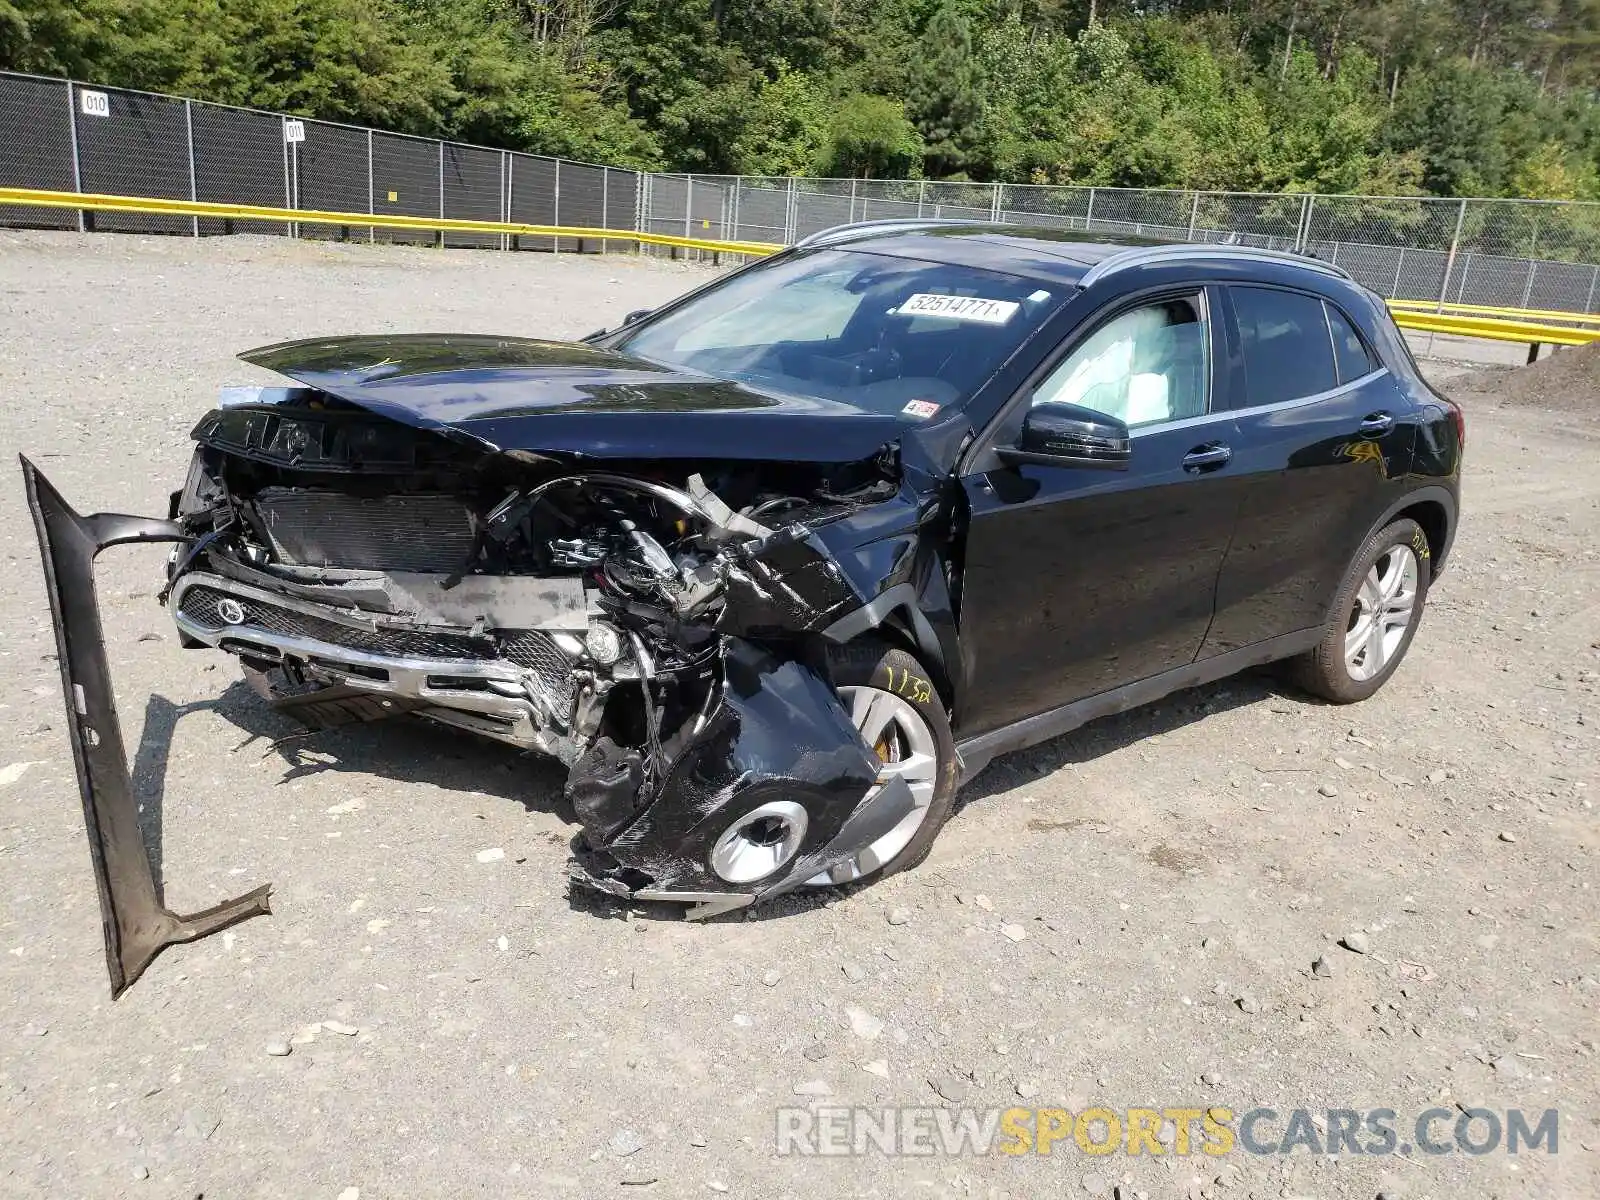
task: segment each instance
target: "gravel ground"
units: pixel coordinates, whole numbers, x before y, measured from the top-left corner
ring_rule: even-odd
[[[500,747],[411,726],[375,726],[272,746],[291,726],[258,706],[220,655],[181,652],[154,597],[163,551],[121,549],[102,560],[100,594],[138,788],[161,833],[169,902],[184,910],[274,880],[274,916],[163,955],[125,999],[111,1004],[36,551],[17,479],[1,491],[0,698],[0,1194],[100,1197],[740,1196],[1579,1197],[1599,1195],[1600,1000],[1595,811],[1600,674],[1600,378],[1574,354],[1556,405],[1512,371],[1458,380],[1470,422],[1466,521],[1408,662],[1380,696],[1354,709],[1318,705],[1260,673],[1189,692],[996,763],[972,784],[926,866],[875,887],[702,925],[568,897],[562,871],[571,831],[553,770]],[[217,241],[0,233],[0,440],[31,455],[79,507],[160,513],[188,458],[187,432],[221,383],[253,378],[230,354],[261,343],[328,332],[447,329],[575,336],[704,278],[690,267],[651,261],[312,245],[243,237]],[[809,1158],[775,1155],[774,1108],[819,1100],[842,1104],[1276,1108],[1275,1139],[1292,1109],[1390,1107],[1408,1122],[1429,1106],[1560,1111],[1558,1154],[1088,1156],[1068,1139],[1047,1156]]]

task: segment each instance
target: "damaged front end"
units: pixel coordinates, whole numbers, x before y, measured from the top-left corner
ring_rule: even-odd
[[[711,916],[811,884],[827,884],[829,869],[857,854],[904,820],[917,803],[904,779],[894,774],[880,782],[881,761],[860,737],[823,674],[801,661],[781,661],[755,643],[726,636],[702,713],[680,724],[669,744],[632,749],[605,738],[573,771],[568,788],[583,826],[571,871],[575,881],[634,899],[695,902],[691,916]]]
[[[120,992],[159,949],[266,909],[266,889],[186,919],[160,907],[144,854],[107,675],[89,564],[100,548],[131,541],[173,541],[164,593],[184,646],[230,652],[267,701],[312,729],[409,716],[489,737],[566,764],[568,798],[581,824],[570,874],[577,883],[627,897],[692,902],[703,917],[829,879],[830,872],[905,819],[918,800],[858,732],[829,678],[829,647],[879,622],[899,603],[909,623],[926,626],[924,596],[948,618],[943,568],[920,551],[918,533],[938,505],[905,487],[893,446],[846,464],[612,457],[599,469],[579,455],[501,447],[448,428],[420,427],[313,387],[241,389],[198,424],[192,469],[166,520],[76,515],[24,459],[60,643],[64,691],[79,724],[74,744],[105,920],[114,991]]]

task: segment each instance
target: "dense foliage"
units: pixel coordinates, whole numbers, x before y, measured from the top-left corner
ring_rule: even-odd
[[[611,163],[708,172],[914,177],[1231,189],[1600,198],[1600,0],[816,0],[0,0],[0,67],[155,90]]]

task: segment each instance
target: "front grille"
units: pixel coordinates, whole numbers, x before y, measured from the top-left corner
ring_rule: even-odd
[[[187,617],[207,629],[220,630],[249,626],[283,635],[311,640],[383,657],[490,661],[502,658],[532,673],[535,684],[544,692],[556,714],[569,714],[575,698],[574,664],[546,634],[532,630],[513,632],[497,647],[492,639],[424,629],[362,629],[197,583],[185,591],[178,609]],[[224,600],[238,604],[244,619],[238,622],[225,621],[219,607]]]
[[[210,629],[227,629],[233,624],[249,625],[287,636],[305,638],[371,654],[390,657],[491,660],[499,657],[492,640],[420,629],[399,630],[395,629],[364,630],[239,595],[231,595],[199,584],[185,591],[179,609],[185,616]],[[225,598],[238,604],[245,614],[243,622],[226,622],[217,607]]]
[[[543,633],[531,630],[513,635],[502,646],[503,655],[510,661],[531,671],[558,713],[570,712],[575,692],[572,661]]]
[[[277,558],[298,565],[445,574],[461,569],[472,550],[475,537],[470,508],[460,500],[445,494],[395,495],[369,498],[322,490],[264,488],[254,499]]]

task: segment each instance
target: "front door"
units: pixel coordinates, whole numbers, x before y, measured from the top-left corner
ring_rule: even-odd
[[[960,736],[971,736],[1193,662],[1212,619],[1217,578],[1241,496],[1230,460],[1236,427],[1226,412],[1213,412],[1219,360],[1204,290],[1145,299],[1107,316],[1068,349],[1020,405],[1057,401],[1082,405],[1124,420],[1130,427],[1133,455],[1126,471],[1031,463],[1008,466],[979,454],[981,469],[962,480],[970,513],[961,598],[960,626],[967,685],[957,720]],[[1020,429],[1020,414],[1000,428]]]

